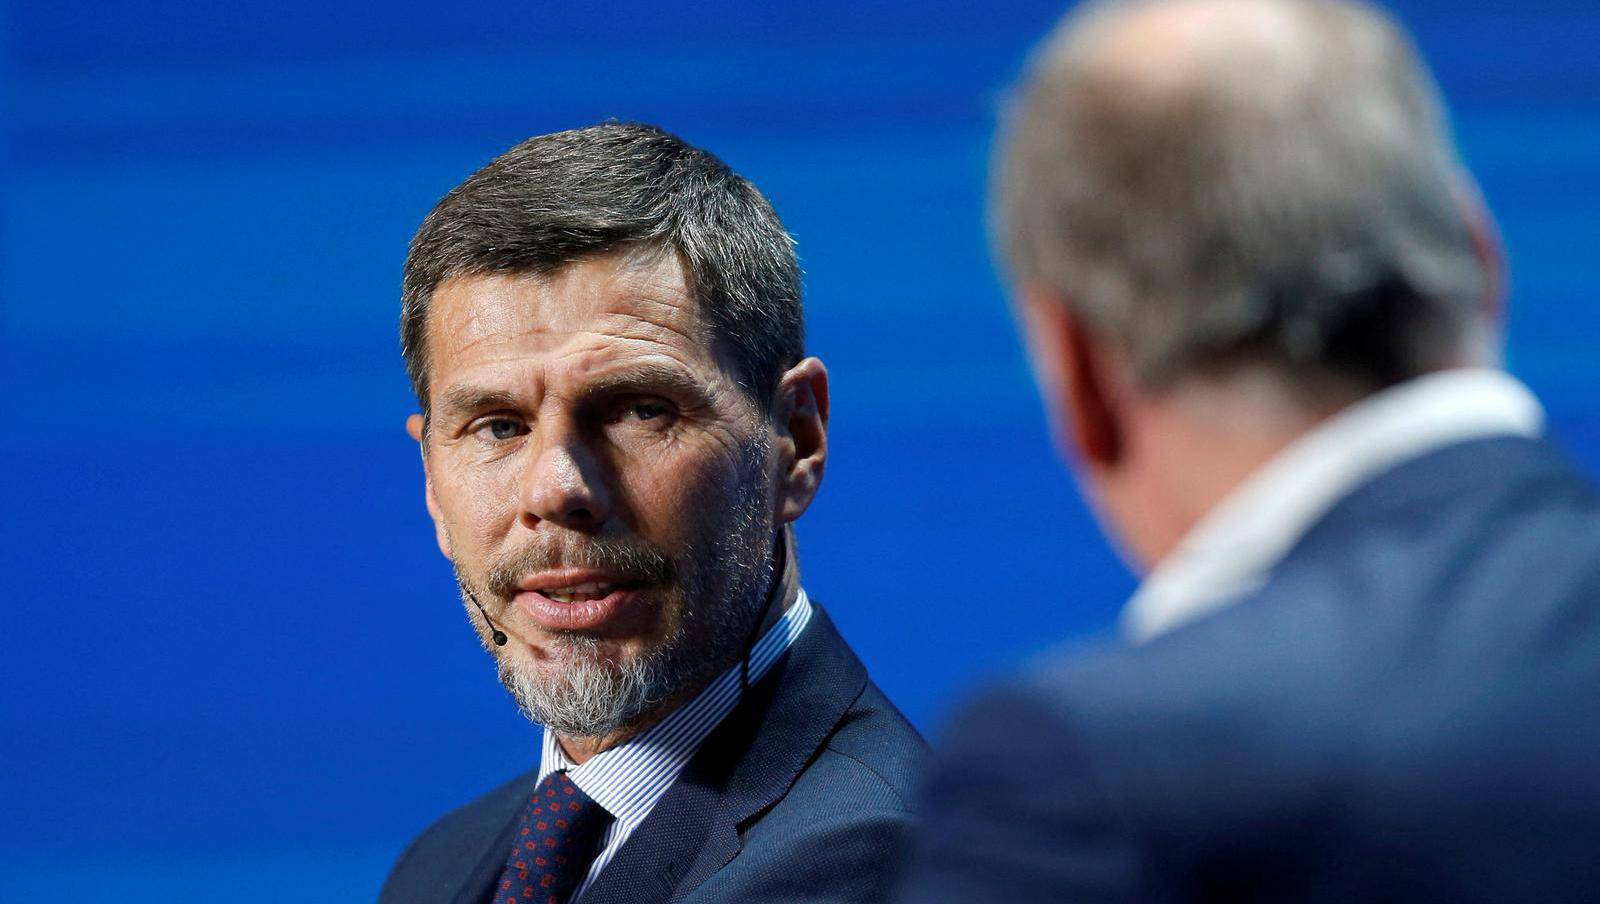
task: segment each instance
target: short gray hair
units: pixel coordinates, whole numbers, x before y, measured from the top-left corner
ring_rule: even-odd
[[[1000,253],[1016,281],[1037,283],[1060,293],[1089,328],[1126,350],[1140,385],[1156,390],[1188,376],[1246,363],[1270,365],[1307,387],[1331,380],[1371,391],[1476,355],[1485,338],[1482,314],[1491,281],[1478,255],[1463,193],[1471,184],[1454,153],[1438,91],[1400,27],[1371,7],[1341,0],[1265,0],[1242,8],[1211,0],[1225,14],[1267,12],[1277,30],[1260,39],[1196,49],[1191,38],[1177,55],[1113,53],[1105,46],[1130,16],[1176,5],[1136,0],[1094,3],[1071,14],[1037,51],[997,144],[991,214]]]
[[[802,280],[792,241],[766,197],[715,156],[651,125],[612,122],[530,138],[505,152],[448,193],[427,216],[412,241],[404,267],[400,340],[411,382],[424,414],[429,412],[427,338],[429,302],[436,288],[453,277],[498,274],[549,274],[584,258],[633,247],[661,249],[681,255],[702,316],[716,341],[731,355],[739,385],[766,411],[781,373],[802,358],[804,345]]]

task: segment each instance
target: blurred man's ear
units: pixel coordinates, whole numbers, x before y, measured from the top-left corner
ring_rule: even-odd
[[[1024,285],[1019,292],[1018,306],[1034,371],[1058,448],[1067,457],[1095,470],[1114,467],[1123,455],[1123,435],[1116,402],[1109,380],[1107,349],[1089,331],[1058,292],[1035,285]]]
[[[799,518],[809,506],[819,487],[826,464],[828,448],[827,434],[830,402],[827,370],[816,357],[806,357],[782,375],[773,400],[773,423],[775,428],[778,475],[778,516],[781,523],[791,522]]]
[[[1472,248],[1486,276],[1486,289],[1482,307],[1487,322],[1497,330],[1503,330],[1505,321],[1504,307],[1508,292],[1508,270],[1503,243],[1498,226],[1482,196],[1481,191],[1469,173],[1462,172],[1457,180],[1456,195],[1469,232]]]
[[[408,417],[406,425],[407,431],[419,445],[424,470],[425,486],[425,506],[436,527],[436,541],[443,555],[453,562],[452,550],[442,515],[434,490],[426,447],[426,422],[422,414],[413,414]]]

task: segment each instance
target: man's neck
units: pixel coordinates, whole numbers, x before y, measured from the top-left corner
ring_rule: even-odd
[[[751,645],[775,625],[798,599],[800,584],[798,565],[795,555],[792,527],[786,526],[780,529],[774,550],[774,580],[768,595],[768,603],[750,639]],[[748,656],[748,648],[743,653]]]
[[[693,684],[674,693],[634,723],[609,735],[597,737],[556,737],[561,750],[574,765],[581,765],[600,753],[620,745],[644,732],[696,696],[728,666],[712,672]],[[774,550],[774,579],[757,625],[753,628],[744,647],[737,652],[740,657],[748,656],[752,645],[775,625],[797,600],[800,586],[791,530],[787,527],[781,529]],[[734,659],[728,665],[736,664],[740,659]]]
[[[1190,530],[1224,499],[1285,448],[1357,398],[1335,396],[1312,403],[1282,390],[1271,373],[1245,372],[1222,381],[1190,383],[1144,409],[1141,426],[1145,477],[1134,491],[1144,530],[1135,546],[1136,557],[1147,571],[1165,558]]]

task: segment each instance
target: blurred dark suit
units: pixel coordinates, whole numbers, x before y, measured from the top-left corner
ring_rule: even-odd
[[[1460,442],[1400,464],[1355,489],[1312,525],[1260,589],[1227,608],[1140,644],[1049,662],[1027,677],[977,700],[957,719],[926,793],[929,822],[909,898],[918,901],[1579,901],[1600,897],[1600,497],[1550,444],[1522,437]]]

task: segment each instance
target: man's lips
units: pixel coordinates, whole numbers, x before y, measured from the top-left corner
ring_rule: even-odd
[[[643,582],[623,575],[586,569],[560,569],[531,575],[518,582],[514,602],[541,628],[551,631],[581,631],[601,628],[623,616],[642,597]]]
[[[519,591],[570,593],[576,592],[593,592],[596,587],[615,587],[639,582],[633,576],[613,571],[589,568],[562,568],[537,572],[524,577],[515,584]]]

